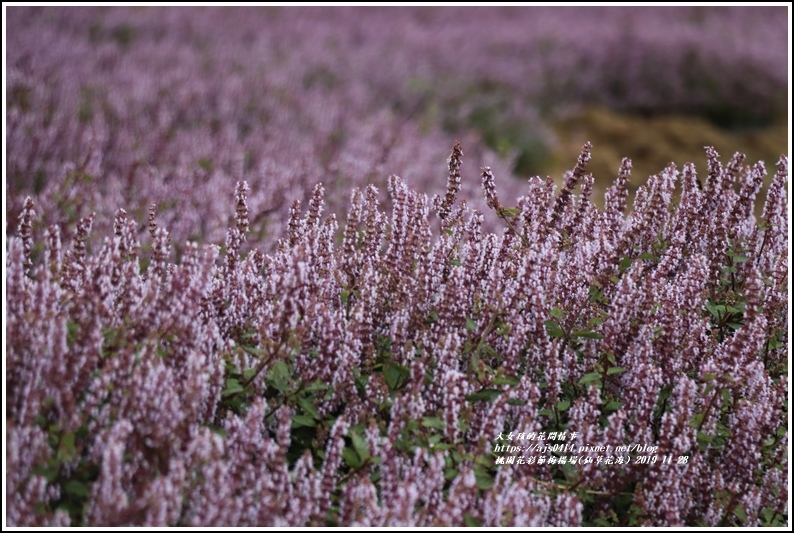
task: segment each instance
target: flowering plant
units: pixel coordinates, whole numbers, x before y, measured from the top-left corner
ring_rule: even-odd
[[[625,159],[601,209],[592,204],[589,143],[558,191],[551,181],[534,178],[513,207],[499,197],[491,168],[481,171],[485,203],[504,224],[498,231],[483,230],[483,214],[460,199],[462,149],[457,143],[450,154],[447,193],[430,197],[416,192],[397,176],[388,178],[390,209],[381,208],[375,186],[353,190],[343,228],[333,213],[325,217],[324,187],[317,185],[305,211],[297,200],[290,210],[286,233],[272,252],[261,251],[251,239],[250,185],[240,180],[235,188],[224,245],[175,243],[152,205],[145,233],[124,209],[118,209],[109,234],[92,236],[95,215],[84,212],[65,247],[60,225],[44,226],[34,201],[26,200],[7,246],[6,400],[7,519],[8,525],[352,525],[381,526],[778,525],[788,522],[787,403],[787,158],[782,156],[758,220],[752,210],[766,172],[762,163],[746,166],[740,153],[724,165],[710,148],[702,189],[694,165],[670,166],[639,188],[632,213],[625,214],[630,163]],[[570,448],[527,447],[527,440],[554,434]],[[604,457],[607,449],[623,450],[620,461]],[[504,459],[505,445],[520,448]]]

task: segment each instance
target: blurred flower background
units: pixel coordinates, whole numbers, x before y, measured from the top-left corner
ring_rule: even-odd
[[[154,202],[177,243],[189,238],[220,242],[224,236],[227,198],[216,191],[229,191],[240,178],[252,182],[252,228],[263,246],[275,244],[292,198],[307,200],[315,183],[324,182],[331,210],[340,211],[353,186],[374,183],[384,190],[388,174],[398,174],[421,192],[441,192],[445,178],[444,158],[455,139],[464,141],[463,198],[484,209],[477,190],[479,166],[491,165],[509,202],[524,193],[527,176],[549,175],[558,181],[576,158],[585,140],[592,142],[596,203],[616,175],[622,156],[634,161],[631,191],[670,162],[705,164],[704,145],[712,145],[725,156],[742,149],[751,161],[764,160],[770,168],[787,149],[787,13],[785,7],[316,7],[110,8],[10,7],[7,11],[7,216],[17,218],[26,195],[33,195],[48,217],[46,224],[61,223],[75,231],[78,218],[95,210],[100,231],[108,228],[117,207],[126,206],[136,220],[145,220],[148,203]]]

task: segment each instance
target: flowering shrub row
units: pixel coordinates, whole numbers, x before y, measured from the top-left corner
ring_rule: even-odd
[[[9,525],[469,525],[508,526],[651,525],[781,525],[788,521],[787,405],[787,157],[782,157],[757,222],[752,209],[766,172],[762,163],[747,167],[739,153],[724,166],[710,149],[708,171],[698,176],[693,165],[669,166],[637,191],[632,214],[624,215],[631,162],[625,160],[601,210],[592,203],[588,144],[560,189],[536,177],[513,206],[498,195],[492,169],[482,169],[483,200],[505,229],[483,230],[483,214],[461,200],[463,151],[457,143],[449,157],[447,194],[427,197],[392,175],[387,183],[391,209],[382,209],[375,186],[354,189],[344,223],[325,213],[324,187],[317,185],[307,205],[292,203],[286,231],[272,252],[260,250],[250,229],[260,213],[250,205],[250,185],[240,180],[226,209],[234,218],[223,245],[175,244],[155,205],[149,205],[146,223],[119,208],[108,233],[95,234],[96,216],[78,207],[76,232],[67,240],[58,224],[41,227],[43,210],[28,198],[7,248],[7,520]],[[496,451],[510,433],[565,434],[579,452],[574,462],[551,450],[518,452],[510,465]],[[675,461],[645,464],[635,451],[624,464],[602,462],[599,446],[638,445]]]
[[[252,239],[271,252],[293,197],[308,202],[314,183],[325,183],[327,209],[342,217],[350,189],[373,183],[384,191],[388,174],[397,172],[418,192],[433,194],[443,150],[463,136],[470,172],[487,165],[502,177],[502,194],[515,199],[525,192],[508,175],[514,156],[533,172],[555,141],[545,123],[545,115],[583,102],[653,112],[706,110],[752,115],[747,120],[761,121],[784,115],[788,69],[785,7],[562,8],[346,8],[78,8],[10,6],[8,11],[7,82],[7,184],[10,218],[17,219],[26,196],[34,195],[46,224],[60,224],[69,238],[77,232],[78,211],[96,211],[96,232],[110,233],[115,210],[122,205],[136,221],[147,216],[148,202],[154,202],[176,245],[191,240],[218,242],[224,240],[227,205],[218,190],[231,190],[237,181],[251,181]],[[464,184],[460,195],[481,211],[487,211],[476,189]],[[486,143],[508,159],[501,163],[484,147]],[[486,212],[485,229],[495,229]],[[480,134],[464,135],[474,127]]]

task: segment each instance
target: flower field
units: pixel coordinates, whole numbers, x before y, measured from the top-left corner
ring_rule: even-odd
[[[586,143],[560,179],[515,176],[554,145],[553,116],[580,101],[634,114],[694,113],[725,128],[758,128],[787,114],[787,24],[783,8],[39,8],[7,6],[6,91],[5,375],[6,525],[11,526],[785,526],[789,520],[788,155],[760,162],[705,146],[702,162],[675,161],[650,176],[633,176],[629,158],[610,176],[594,176],[590,164],[600,147]]]

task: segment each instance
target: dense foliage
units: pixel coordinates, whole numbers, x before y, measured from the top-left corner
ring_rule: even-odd
[[[577,105],[591,105],[643,116],[696,114],[724,127],[745,128],[784,122],[788,74],[785,7],[519,8],[97,8],[7,7],[5,326],[6,522],[10,525],[164,525],[209,526],[366,525],[613,526],[782,525],[788,523],[788,261],[787,214],[788,160],[747,165],[740,153],[722,163],[716,149],[707,149],[698,175],[685,155],[646,182],[624,159],[601,204],[589,142],[564,180],[516,179],[512,174],[533,175],[551,153],[553,120]],[[655,139],[649,130],[636,135],[639,146],[650,149]],[[678,130],[668,135],[671,146],[693,143]],[[622,157],[626,146],[617,142],[599,149]]]
[[[462,151],[457,143],[450,157],[447,193],[430,198],[412,190],[397,176],[389,178],[390,213],[379,208],[375,187],[354,190],[342,230],[333,215],[324,218],[323,186],[318,185],[305,212],[296,200],[291,209],[287,233],[273,253],[240,250],[250,233],[249,185],[240,181],[228,209],[235,216],[224,246],[186,244],[175,260],[168,232],[150,206],[147,237],[140,239],[137,222],[118,209],[111,233],[89,249],[94,214],[81,218],[76,236],[63,249],[58,225],[36,232],[39,215],[31,199],[25,203],[16,235],[9,238],[7,268],[7,519],[9,524],[314,525],[769,525],[787,522],[788,483],[786,157],[782,158],[757,222],[752,207],[766,172],[762,163],[746,167],[739,153],[724,167],[712,149],[702,189],[693,165],[668,167],[639,190],[633,212],[624,217],[630,161],[624,163],[601,211],[590,201],[589,144],[561,188],[536,178],[514,207],[502,204],[489,167],[481,173],[485,201],[504,223],[504,232],[483,231],[482,214],[458,200]],[[496,448],[510,432],[565,433],[576,447],[639,445],[626,464],[604,464],[597,449],[573,454],[523,450],[521,464],[498,464]],[[649,447],[661,460],[642,463]],[[558,456],[580,456],[574,464]]]

